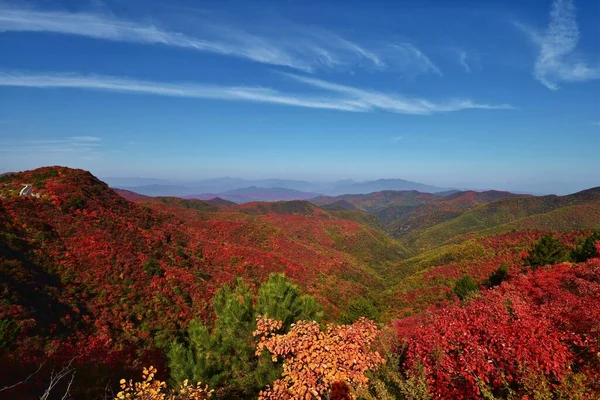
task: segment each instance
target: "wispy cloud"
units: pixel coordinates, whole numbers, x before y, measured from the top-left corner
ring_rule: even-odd
[[[96,151],[101,145],[101,138],[88,136],[77,136],[72,137],[44,140],[20,140],[0,142],[0,153],[33,153],[62,154],[66,153],[80,155],[88,155]]]
[[[100,142],[102,139],[98,137],[90,136],[75,136],[70,138],[71,140],[80,141],[85,143],[92,142]]]
[[[397,137],[393,137],[392,140],[393,142],[397,142],[404,139],[404,136],[395,136]]]
[[[464,51],[460,51],[458,55],[459,59],[459,63],[465,70],[465,72],[470,73],[471,71],[471,69],[468,63],[467,62],[467,53]]]
[[[248,31],[240,27],[225,24],[217,25],[211,20],[202,21],[194,34],[180,32],[149,23],[118,18],[112,15],[93,13],[76,13],[61,11],[43,11],[24,8],[0,6],[0,32],[44,32],[71,35],[75,35],[104,40],[167,46],[197,51],[238,57],[266,64],[289,67],[307,72],[319,68],[332,68],[365,63],[378,68],[383,68],[386,64],[375,52],[347,39],[325,30],[308,27],[300,29],[289,23],[269,34]]]
[[[404,73],[412,77],[419,74],[428,73],[433,73],[441,76],[443,75],[440,69],[434,64],[432,60],[413,44],[408,42],[393,44],[388,46],[388,50],[384,52],[386,61],[393,69]]]
[[[551,90],[559,89],[559,82],[574,82],[600,79],[600,65],[591,66],[576,53],[576,49],[579,39],[579,31],[576,19],[575,7],[572,0],[555,0],[551,7],[549,26],[541,32],[518,22],[517,26],[527,33],[539,48],[539,53],[534,68],[534,77]]]
[[[223,100],[233,100],[281,104],[311,108],[332,109],[347,111],[366,111],[359,106],[342,98],[332,98],[301,95],[287,95],[273,89],[258,87],[203,85],[188,83],[164,83],[106,76],[66,74],[40,74],[6,73],[0,72],[0,86],[32,87],[37,88],[72,88],[159,95],[163,96]]]
[[[467,109],[514,109],[511,105],[505,104],[495,105],[475,102],[469,99],[453,99],[442,102],[435,102],[424,99],[408,97],[392,93],[385,93],[377,91],[361,89],[334,83],[315,78],[302,76],[293,74],[283,74],[308,85],[346,96],[348,103],[357,106],[366,111],[379,110],[405,114],[419,114],[424,115],[442,112],[446,112],[457,111]]]
[[[71,88],[158,95],[163,96],[268,103],[322,109],[329,109],[356,112],[367,112],[377,110],[406,114],[418,114],[425,115],[440,112],[448,112],[469,109],[508,109],[513,108],[508,104],[494,105],[474,102],[468,99],[455,99],[444,102],[437,102],[351,87],[314,78],[285,73],[283,75],[309,86],[326,92],[322,94],[284,93],[274,89],[259,87],[202,85],[190,83],[164,83],[106,76],[66,74],[37,74],[0,72],[0,86],[6,86],[40,88]]]

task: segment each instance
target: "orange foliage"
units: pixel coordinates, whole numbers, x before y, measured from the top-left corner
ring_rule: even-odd
[[[271,354],[275,362],[279,356],[284,358],[282,378],[275,381],[273,385],[260,393],[259,399],[322,399],[331,389],[334,383],[344,383],[352,387],[359,387],[368,383],[367,371],[376,369],[386,361],[376,352],[369,349],[380,332],[374,322],[363,318],[351,325],[336,325],[328,324],[325,331],[321,331],[319,324],[315,322],[298,321],[287,334],[279,334],[273,333],[281,328],[281,322],[259,317],[254,335],[260,337],[256,352],[259,356],[266,348]]]

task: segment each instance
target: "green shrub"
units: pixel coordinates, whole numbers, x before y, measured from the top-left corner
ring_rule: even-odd
[[[61,210],[65,213],[71,210],[80,210],[84,208],[84,200],[81,198],[76,196],[72,196],[68,198],[68,200],[63,203],[61,207]]]
[[[506,263],[502,263],[495,271],[491,273],[488,279],[487,286],[491,288],[499,285],[503,282],[508,278],[509,271],[509,267]]]
[[[479,286],[475,280],[471,276],[466,275],[459,279],[456,283],[453,292],[462,300],[466,299],[470,294],[474,293],[479,291]]]
[[[600,242],[600,231],[594,231],[591,235],[586,238],[571,251],[569,255],[569,259],[574,262],[583,262],[591,258],[598,256],[598,252],[595,246],[596,242]]]
[[[361,298],[354,300],[349,303],[347,311],[343,312],[340,317],[340,323],[345,324],[351,324],[358,320],[361,317],[365,317],[371,320],[378,321],[380,316],[378,311],[371,301],[365,298]]]
[[[13,320],[5,319],[0,319],[0,354],[1,354],[9,349],[11,345],[16,339],[20,331],[20,327],[18,323]]]
[[[143,269],[145,273],[151,276],[157,276],[161,277],[164,276],[164,272],[155,258],[151,257],[143,264]]]
[[[376,372],[370,372],[368,385],[364,385],[358,388],[354,394],[358,400],[394,400],[398,399],[409,400],[430,400],[432,399],[425,376],[425,372],[422,365],[416,363],[415,367],[407,371],[401,371],[400,366],[400,357],[395,354],[388,353],[386,356],[386,363],[378,368]]]
[[[546,265],[557,264],[568,260],[568,255],[562,243],[550,234],[546,234],[535,244],[524,261],[526,265],[535,268]]]

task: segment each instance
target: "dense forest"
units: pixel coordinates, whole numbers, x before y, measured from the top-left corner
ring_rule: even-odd
[[[518,399],[596,399],[600,397],[600,233],[600,187],[565,196],[532,196],[493,191],[428,194],[414,191],[389,191],[297,201],[237,203],[144,196],[111,188],[86,171],[59,167],[47,167],[0,177],[0,399],[101,399],[124,398],[155,399]],[[32,186],[32,196],[18,196],[23,184]]]

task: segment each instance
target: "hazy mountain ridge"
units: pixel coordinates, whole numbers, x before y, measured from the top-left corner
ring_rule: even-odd
[[[192,196],[204,199],[214,196],[223,197],[229,193],[237,190],[255,187],[265,189],[283,189],[290,190],[290,196],[293,191],[303,192],[298,194],[299,198],[284,198],[290,200],[299,200],[306,199],[302,193],[313,193],[315,197],[319,195],[336,196],[344,194],[360,194],[388,190],[400,191],[411,190],[434,193],[448,191],[448,189],[400,179],[382,179],[360,182],[352,180],[344,180],[329,182],[313,182],[278,178],[254,180],[226,177],[196,181],[173,181],[149,178],[106,178],[106,182],[112,187],[120,188],[151,196],[169,196],[188,197]],[[270,201],[269,197],[252,199],[259,201]]]
[[[276,187],[270,188],[265,188],[253,186],[251,187],[241,188],[219,193],[214,193],[196,194],[183,196],[184,198],[208,200],[216,198],[220,198],[229,201],[240,204],[250,202],[261,201],[306,200],[311,199],[319,195],[317,193],[305,192],[293,189]]]

